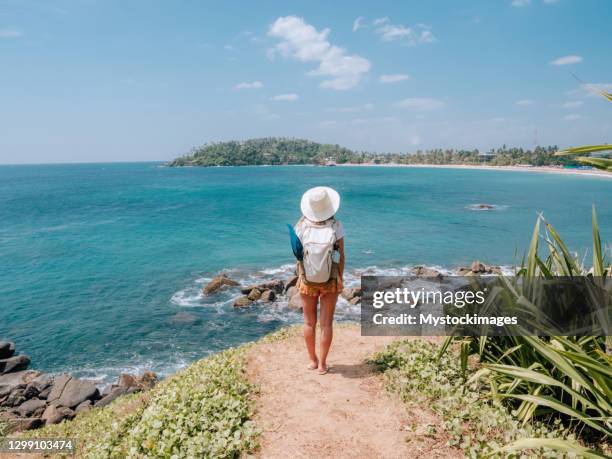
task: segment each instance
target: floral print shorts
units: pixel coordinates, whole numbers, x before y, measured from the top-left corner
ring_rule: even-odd
[[[298,289],[300,294],[311,296],[318,296],[327,294],[332,293],[340,294],[343,289],[343,285],[342,278],[338,277],[339,278],[333,278],[324,284],[320,285],[313,286],[305,284],[300,277],[296,285]]]

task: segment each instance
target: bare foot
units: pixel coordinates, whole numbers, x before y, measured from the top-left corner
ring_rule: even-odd
[[[318,364],[318,360],[311,360],[311,361],[307,368],[309,370],[315,370],[317,369],[319,365]]]
[[[318,366],[318,371],[319,375],[324,375],[328,373],[329,369],[326,364],[322,364]]]

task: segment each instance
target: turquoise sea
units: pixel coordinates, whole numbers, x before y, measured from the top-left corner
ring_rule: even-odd
[[[301,194],[309,187],[324,184],[336,188],[343,198],[339,216],[346,228],[348,283],[356,282],[364,270],[381,273],[421,264],[452,268],[479,259],[492,264],[511,265],[527,246],[538,211],[545,214],[573,249],[590,257],[592,203],[597,205],[604,242],[612,237],[612,180],[596,177],[505,171],[374,167],[269,167],[168,169],[155,163],[17,166],[0,166],[0,338],[10,338],[33,359],[33,368],[49,371],[70,371],[105,382],[115,378],[120,371],[149,369],[166,374],[197,358],[226,347],[254,339],[300,317],[280,303],[234,312],[232,305],[236,290],[205,298],[200,293],[203,284],[222,269],[244,284],[290,274],[292,259],[285,224],[297,221]],[[359,311],[341,302],[338,315],[342,319],[355,318]],[[494,211],[478,211],[469,206],[480,203],[495,204]]]

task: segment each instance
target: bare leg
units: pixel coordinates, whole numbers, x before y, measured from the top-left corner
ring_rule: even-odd
[[[318,365],[318,360],[315,349],[316,335],[317,307],[318,297],[301,294],[303,308],[304,324],[303,334],[310,361],[309,369],[317,369]]]
[[[333,337],[333,319],[338,295],[335,293],[331,293],[320,296],[321,310],[320,321],[321,330],[320,351],[319,374],[325,374],[328,370],[326,361]]]

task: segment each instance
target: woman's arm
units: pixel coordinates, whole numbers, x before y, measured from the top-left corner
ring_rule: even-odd
[[[344,243],[345,241],[344,236],[343,238],[337,241],[339,254],[340,255],[338,265],[338,269],[340,278],[342,279],[345,266],[345,256]]]

